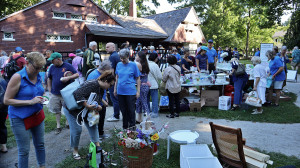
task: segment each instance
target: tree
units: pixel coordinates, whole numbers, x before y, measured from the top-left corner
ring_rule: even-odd
[[[290,25],[287,31],[287,32],[284,37],[284,42],[283,42],[289,49],[293,49],[295,45],[296,46],[300,47],[300,7],[299,9],[295,11],[292,15]]]
[[[112,0],[105,4],[104,3],[104,8],[109,12],[107,13],[112,13],[120,15],[127,15],[129,14],[129,10],[130,0]],[[156,13],[155,10],[151,10],[150,7],[144,4],[145,2],[149,2],[150,0],[136,0],[137,8],[137,16],[139,17],[154,14]],[[157,7],[161,4],[156,0],[151,0],[152,3]]]

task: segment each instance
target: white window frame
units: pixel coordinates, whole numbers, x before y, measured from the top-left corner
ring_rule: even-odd
[[[91,15],[87,15],[86,18],[86,20],[84,21],[94,23],[98,22],[97,16]],[[93,20],[88,20],[88,17],[91,17],[92,19],[92,17],[96,19],[95,21]]]
[[[13,37],[13,33],[11,32],[3,32],[3,37],[2,41],[15,41],[15,39]],[[6,38],[5,34],[11,34],[11,38]]]
[[[71,35],[60,35],[48,34],[47,33],[45,42],[73,42],[72,39]],[[56,36],[57,36],[58,39],[56,40],[47,39],[49,35]],[[61,40],[61,36],[67,36],[71,39],[69,40]]]
[[[53,12],[53,18],[60,19],[66,19],[66,14],[64,13],[57,12]],[[63,17],[56,17],[55,14],[63,14],[65,16]]]
[[[76,20],[81,21],[83,20],[82,15],[71,14],[71,17],[70,19],[72,20]],[[79,16],[81,18],[79,19],[72,18],[72,16]]]

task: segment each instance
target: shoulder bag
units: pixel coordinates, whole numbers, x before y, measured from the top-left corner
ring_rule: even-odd
[[[234,74],[236,75],[234,76],[241,76],[245,74],[246,73],[245,69],[245,65],[242,64],[238,64],[238,67]]]

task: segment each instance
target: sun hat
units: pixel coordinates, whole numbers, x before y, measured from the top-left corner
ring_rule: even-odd
[[[201,46],[201,50],[203,50],[208,51],[208,47],[205,46]]]

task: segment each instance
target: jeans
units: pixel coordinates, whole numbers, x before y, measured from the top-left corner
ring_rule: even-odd
[[[119,102],[121,111],[123,116],[123,129],[127,129],[135,126],[135,117],[136,119],[135,113],[135,109],[136,95],[118,95]]]
[[[100,116],[98,125],[98,129],[99,135],[103,135],[104,133],[104,129],[103,131],[105,118],[106,112],[106,107],[104,106],[102,106],[102,109],[99,113]]]
[[[168,89],[166,90],[169,98],[169,106],[170,114],[173,115],[174,115],[174,102],[175,100],[176,109],[176,113],[179,114],[180,112],[180,106],[179,93],[181,92],[175,93],[171,93]]]
[[[150,89],[148,95],[148,100],[147,100],[149,108],[150,110],[150,95],[152,99],[152,113],[151,117],[155,118],[158,117],[158,89]]]
[[[6,144],[7,142],[7,128],[5,122],[6,122],[7,112],[4,112],[0,110],[0,144]]]
[[[242,93],[243,89],[245,86],[247,81],[243,78],[237,78],[237,79],[234,83],[234,104],[239,105],[242,101],[243,94]]]
[[[76,121],[76,117],[74,115],[70,114],[68,110],[64,107],[63,109],[66,117],[69,124],[70,132],[70,144],[72,148],[78,148],[81,134],[82,130],[82,126],[78,125]],[[95,143],[98,142],[99,142],[99,137],[98,128],[97,124],[91,127],[90,128],[87,122],[84,122],[84,123],[88,130],[90,137],[91,141]]]
[[[113,104],[114,112],[114,117],[118,119],[119,119],[120,111],[119,103],[118,98],[119,97],[115,97],[114,94],[114,86],[112,86],[112,87],[108,89],[110,94],[110,98]]]
[[[28,168],[28,160],[30,148],[30,133],[31,133],[33,141],[33,143],[35,147],[36,156],[37,160],[39,166],[45,166],[45,156],[44,135],[44,121],[39,125],[30,129],[26,130],[25,127],[23,119],[17,118],[10,118],[10,124],[16,140],[18,148],[18,167],[21,168]]]

